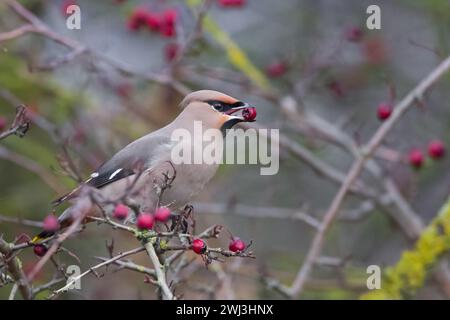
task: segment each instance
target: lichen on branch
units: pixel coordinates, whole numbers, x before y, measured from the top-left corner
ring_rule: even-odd
[[[417,241],[413,249],[405,251],[402,254],[399,261],[394,266],[390,267],[386,270],[381,284],[382,288],[379,290],[374,290],[364,294],[359,298],[364,299],[405,299],[413,297],[416,291],[423,286],[429,270],[436,264],[441,256],[450,250],[450,197],[438,214],[423,232]]]

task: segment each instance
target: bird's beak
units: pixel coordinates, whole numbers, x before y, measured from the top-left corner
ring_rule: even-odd
[[[238,111],[242,110],[246,108],[250,107],[248,103],[241,102],[240,104],[239,102],[239,106],[235,106],[230,108],[230,109],[225,112],[224,113],[228,115],[231,115]]]
[[[251,122],[255,121],[254,118],[250,119],[244,115],[246,109],[247,111],[250,107],[251,108],[249,104],[244,102],[239,102],[237,105],[232,107],[223,113],[227,115],[232,119],[238,120],[244,122]],[[241,114],[237,115],[236,113],[241,110],[243,111]]]

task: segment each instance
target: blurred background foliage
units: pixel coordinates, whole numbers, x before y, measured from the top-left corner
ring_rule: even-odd
[[[316,156],[345,172],[353,158],[336,146],[299,134],[272,96],[293,97],[300,101],[302,112],[312,112],[340,128],[358,143],[367,141],[380,124],[375,114],[378,104],[388,101],[395,103],[449,53],[450,4],[447,0],[382,1],[282,0],[247,0],[243,6],[227,7],[213,0],[204,23],[204,37],[195,41],[177,65],[173,68],[169,45],[179,49],[195,28],[195,13],[201,4],[200,0],[177,1],[151,0],[146,1],[29,0],[21,2],[59,34],[77,40],[89,48],[129,67],[134,73],[128,76],[91,55],[82,55],[52,70],[42,71],[37,68],[68,54],[68,49],[39,35],[26,35],[17,39],[0,43],[0,116],[12,122],[15,104],[24,103],[31,109],[32,128],[24,138],[10,137],[0,143],[0,215],[41,220],[51,211],[50,201],[77,184],[62,172],[59,159],[65,155],[63,145],[84,178],[116,151],[130,141],[171,121],[179,111],[177,105],[184,95],[172,87],[145,79],[144,75],[169,73],[190,90],[207,88],[220,90],[255,105],[258,110],[258,123],[267,128],[279,128],[282,133],[311,151]],[[199,228],[219,222],[247,241],[252,239],[257,261],[232,261],[205,269],[198,258],[188,281],[180,290],[190,298],[202,298],[206,295],[193,284],[217,283],[215,267],[229,269],[235,294],[239,298],[282,298],[279,294],[264,287],[258,274],[266,272],[289,284],[302,262],[314,231],[303,223],[286,218],[261,218],[198,213]],[[428,141],[438,139],[450,146],[449,75],[434,88],[422,107],[411,110],[389,135],[385,145],[395,154],[394,160],[378,159],[386,175],[392,178],[403,195],[427,225],[448,197],[450,182],[450,161],[447,156],[439,161],[426,160],[420,171],[409,168],[406,155],[411,148],[419,148],[425,152]],[[337,221],[328,234],[324,255],[341,259],[343,264],[317,266],[301,298],[328,299],[356,299],[366,291],[367,265],[374,264],[385,267],[395,264],[411,243],[383,209],[377,207],[355,222]],[[293,208],[320,218],[328,206],[338,186],[319,176],[306,164],[282,149],[280,172],[274,176],[260,176],[258,166],[222,166],[218,175],[196,201],[204,203],[242,204],[255,208]],[[83,290],[65,295],[69,299],[153,298],[153,293],[138,274],[121,270],[118,274],[107,271],[102,279],[91,278],[83,284]],[[135,240],[95,224],[66,244],[79,258],[83,270],[97,261],[92,256],[107,255],[105,241],[114,238],[118,251],[131,248]],[[140,6],[157,11],[176,9],[178,14],[176,35],[167,37],[145,30],[132,31],[127,26],[134,10]],[[448,298],[440,283],[427,276],[414,289],[413,298]],[[82,30],[67,30],[64,9],[70,3],[77,3],[82,9]],[[382,30],[365,29],[366,8],[375,1],[382,9]],[[0,3],[0,33],[14,29],[24,22]],[[33,235],[37,229],[0,221],[0,233],[9,240],[22,233]],[[31,268],[38,259],[28,250],[23,257],[25,269]],[[362,200],[352,195],[346,201],[346,209],[356,208]],[[54,270],[49,266],[37,280],[47,282]],[[79,263],[72,256],[62,254],[59,258],[63,264]],[[355,28],[362,31],[361,39],[349,41],[349,34]],[[10,289],[0,287],[0,298],[7,298]],[[33,163],[29,166],[17,164],[22,157]],[[215,242],[226,247],[228,239],[223,237]],[[146,265],[145,255],[135,261]],[[445,250],[439,259],[449,260]],[[378,184],[364,176],[371,183]]]

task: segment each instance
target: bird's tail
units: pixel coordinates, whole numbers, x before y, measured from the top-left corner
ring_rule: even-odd
[[[45,231],[45,230],[41,232],[38,235],[34,236],[32,240],[31,241],[32,244],[34,244],[41,241],[45,240],[53,236],[56,232],[54,231]]]

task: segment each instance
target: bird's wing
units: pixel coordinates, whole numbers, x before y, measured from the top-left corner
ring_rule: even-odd
[[[52,202],[52,206],[56,206],[67,200],[71,199],[77,196],[82,185],[87,185],[99,189],[105,186],[134,174],[139,170],[143,170],[148,169],[151,164],[153,159],[163,150],[167,150],[167,145],[170,144],[170,136],[161,134],[157,131],[137,140],[131,143],[117,153],[109,160],[100,166],[84,183],[73,190]]]

